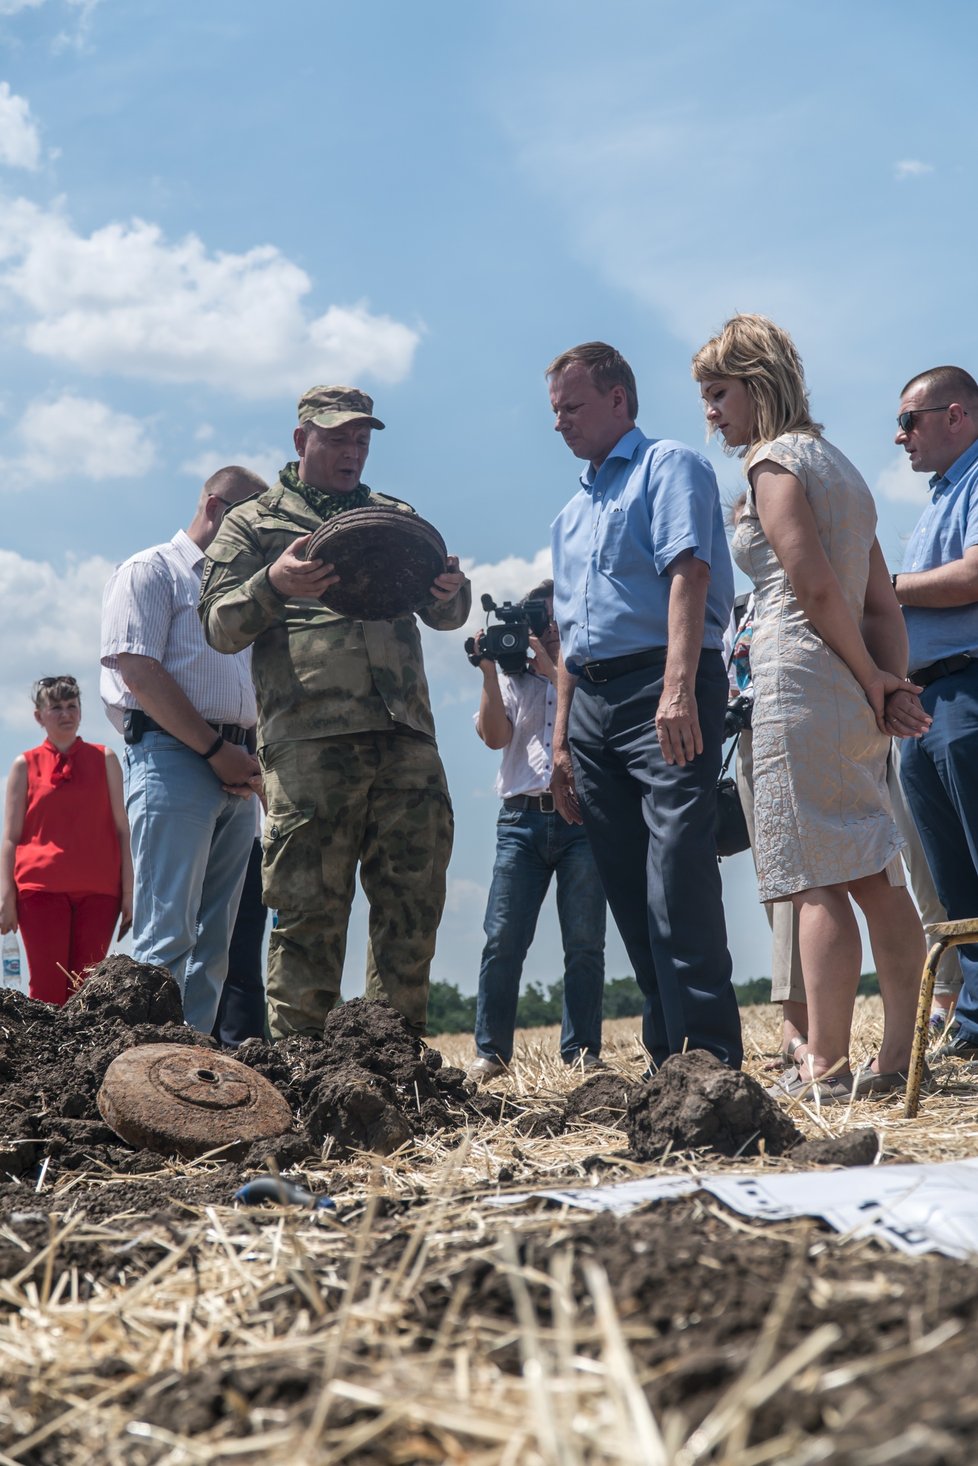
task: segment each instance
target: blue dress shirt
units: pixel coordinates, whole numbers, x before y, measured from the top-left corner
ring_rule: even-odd
[[[552,551],[555,583],[554,606],[565,664],[575,673],[584,662],[607,659],[668,645],[669,567],[686,550],[711,567],[703,643],[706,649],[721,649],[733,602],[733,575],[714,470],[703,456],[674,439],[649,440],[637,427],[624,435],[596,472],[591,465],[581,476],[582,487],[552,524]]]
[[[906,573],[926,571],[963,558],[966,549],[978,544],[978,444],[977,440],[954,462],[943,476],[935,476],[930,480],[931,502],[919,520],[908,542],[902,569]],[[909,664],[911,671],[960,653],[978,653],[978,603],[953,607],[903,607],[910,647]]]

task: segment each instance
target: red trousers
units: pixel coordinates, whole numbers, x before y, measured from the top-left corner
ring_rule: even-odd
[[[120,912],[119,896],[68,893],[18,892],[17,903],[19,930],[24,943],[30,974],[29,997],[61,1006],[76,988],[69,976],[76,977],[87,967],[102,960],[107,953]]]

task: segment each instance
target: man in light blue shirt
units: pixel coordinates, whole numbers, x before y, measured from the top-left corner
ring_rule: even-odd
[[[721,648],[733,601],[733,579],[715,476],[705,458],[676,440],[647,438],[636,426],[637,394],[632,369],[613,347],[592,341],[562,354],[546,369],[556,427],[575,456],[588,461],[579,491],[553,523],[554,609],[562,640],[552,789],[565,820],[584,823],[607,898],[646,1000],[642,1035],[654,1066],[687,1047],[706,1049],[736,1069],[743,1059],[739,1015],[732,985],[715,843],[716,794],[728,684]]]
[[[908,624],[910,681],[923,689],[919,699],[932,722],[919,739],[906,738],[901,745],[900,779],[942,904],[950,921],[978,917],[978,384],[967,371],[944,365],[924,372],[910,380],[901,394],[896,441],[906,449],[914,472],[930,473],[931,499],[908,542],[903,569],[892,581]],[[963,986],[956,1010],[956,1022],[941,1053],[970,1059],[978,1057],[978,943],[959,947]]]

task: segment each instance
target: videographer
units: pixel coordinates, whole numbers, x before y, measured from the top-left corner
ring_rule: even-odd
[[[557,811],[550,789],[559,638],[553,618],[553,580],[547,580],[532,589],[519,605],[529,613],[519,619],[505,606],[507,637],[496,626],[467,645],[471,662],[482,670],[483,688],[474,726],[487,747],[504,751],[495,787],[503,803],[498,817],[496,858],[484,922],[486,941],[481,960],[475,1035],[477,1055],[466,1074],[477,1083],[502,1075],[512,1059],[518,996],[523,966],[552,874],[556,873],[558,915],[564,954],[563,1019],[560,1042],[561,1060],[590,1069],[600,1066],[606,903],[583,827],[566,823]],[[522,670],[500,671],[490,652],[504,640],[513,641],[508,631],[516,631],[533,655],[519,654]],[[527,629],[537,617],[533,601],[545,606],[546,624],[537,634]],[[503,666],[514,665],[504,655]]]

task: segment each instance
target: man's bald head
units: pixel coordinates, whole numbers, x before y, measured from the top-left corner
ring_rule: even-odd
[[[924,394],[930,399],[959,403],[972,412],[978,411],[978,383],[972,375],[962,368],[949,365],[941,365],[920,373],[909,381],[901,391],[901,398],[911,393]]]
[[[203,510],[209,498],[213,497],[221,500],[226,504],[235,504],[258,493],[264,492],[268,486],[260,476],[241,466],[231,465],[218,470],[204,483],[198,508]]]

